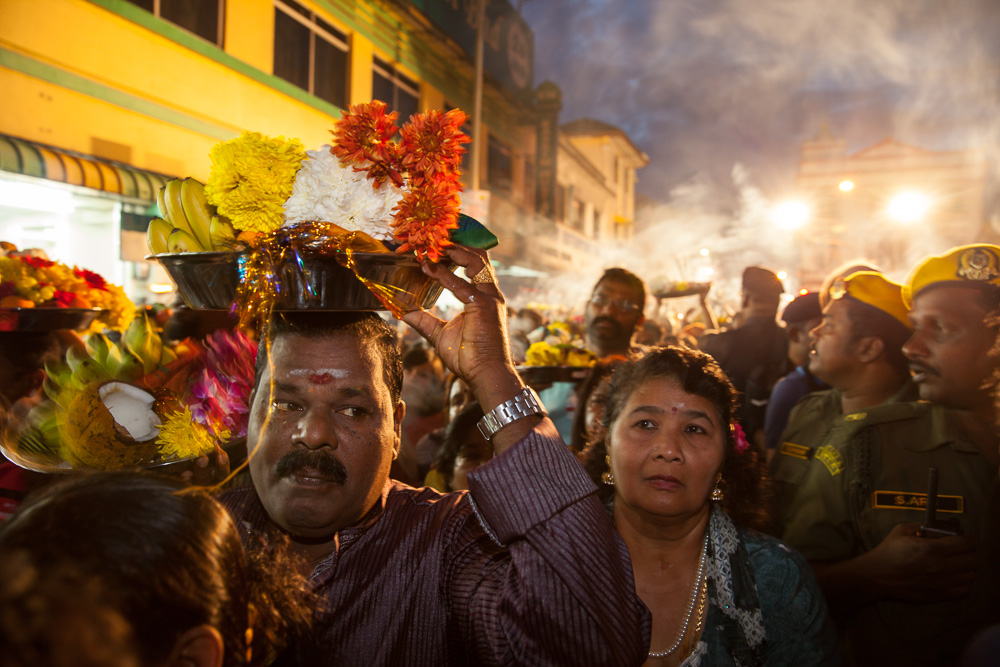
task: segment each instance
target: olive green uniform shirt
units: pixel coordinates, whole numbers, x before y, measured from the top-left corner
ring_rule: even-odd
[[[811,465],[821,465],[820,460],[828,454],[829,443],[842,441],[844,430],[852,430],[857,413],[844,415],[842,411],[841,394],[836,388],[807,394],[793,409],[776,453],[771,462],[770,470],[777,507],[775,513],[782,530],[786,524],[787,513]],[[895,403],[915,401],[918,397],[918,388],[908,379],[898,392],[885,403]]]
[[[829,436],[809,466],[788,512],[784,540],[811,561],[837,562],[854,558],[876,547],[897,524],[924,520],[929,467],[939,468],[938,518],[957,517],[964,534],[977,538],[979,563],[976,583],[969,595],[955,600],[924,604],[889,601],[875,602],[838,621],[845,657],[860,665],[944,665],[956,660],[975,632],[1000,619],[999,560],[996,536],[1000,519],[997,510],[998,483],[997,471],[944,407],[924,402],[883,404],[848,416]]]

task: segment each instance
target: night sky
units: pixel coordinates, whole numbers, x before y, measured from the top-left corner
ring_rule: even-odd
[[[776,232],[770,215],[775,203],[792,194],[802,140],[815,136],[825,119],[853,153],[889,137],[928,149],[982,148],[992,160],[992,202],[996,202],[997,160],[1000,144],[1000,0],[519,0],[513,0],[535,32],[535,83],[552,80],[563,90],[562,123],[587,116],[619,126],[650,158],[650,165],[639,172],[638,194],[662,204],[642,207],[637,216],[637,253],[611,245],[602,246],[602,265],[626,264],[652,283],[678,279],[714,279],[714,296],[730,303],[737,298],[741,268],[754,262],[794,270],[798,251],[789,236]],[[590,280],[597,267],[580,267],[581,275],[563,276],[558,289],[568,295]],[[712,254],[702,259],[699,249],[709,248]]]
[[[997,145],[1000,96],[1000,0],[526,0],[521,11],[535,32],[535,81],[554,80],[563,90],[562,122],[590,116],[622,127],[652,161],[640,174],[639,193],[661,200],[677,185],[704,179],[722,187],[731,186],[733,165],[743,165],[753,183],[774,197],[792,185],[801,140],[814,135],[825,117],[851,150],[860,150],[889,136],[927,148],[961,148],[971,145]]]

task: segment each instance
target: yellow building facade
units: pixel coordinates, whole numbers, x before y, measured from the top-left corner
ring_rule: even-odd
[[[143,230],[158,188],[169,178],[191,176],[203,181],[209,176],[209,148],[246,130],[298,138],[310,150],[330,141],[331,126],[346,105],[383,99],[404,118],[419,110],[459,107],[471,115],[476,74],[469,39],[475,32],[474,2],[414,0],[386,3],[375,0],[203,0],[197,4],[172,0],[5,0],[0,3],[0,86],[4,100],[0,114],[0,239],[46,250],[52,258],[94,270],[123,285],[135,300],[152,299],[148,285],[167,281],[156,265],[141,260],[145,252]],[[552,222],[538,221],[538,126],[532,77],[533,35],[507,0],[488,0],[484,31],[486,66],[479,158],[480,189],[471,195],[470,206],[503,241],[493,254],[502,264],[545,265],[524,240],[548,233]],[[471,188],[472,154],[465,161],[465,187]]]

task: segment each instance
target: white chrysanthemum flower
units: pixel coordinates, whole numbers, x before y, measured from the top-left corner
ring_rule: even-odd
[[[394,237],[392,229],[392,210],[402,198],[404,192],[387,181],[377,190],[373,190],[371,181],[364,172],[355,172],[353,168],[342,166],[338,158],[331,153],[328,144],[319,149],[307,151],[307,157],[296,176],[292,194],[284,205],[284,219],[286,225],[309,221],[331,222],[349,231],[362,231],[382,241],[392,241]]]

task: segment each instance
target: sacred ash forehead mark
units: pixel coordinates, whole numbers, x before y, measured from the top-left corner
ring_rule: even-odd
[[[671,408],[671,414],[674,415],[681,409],[685,408],[686,404],[682,402],[676,405]]]
[[[308,381],[312,384],[328,384],[335,379],[345,378],[348,374],[346,370],[340,369],[295,369],[290,371],[290,375],[299,377],[306,376]]]

